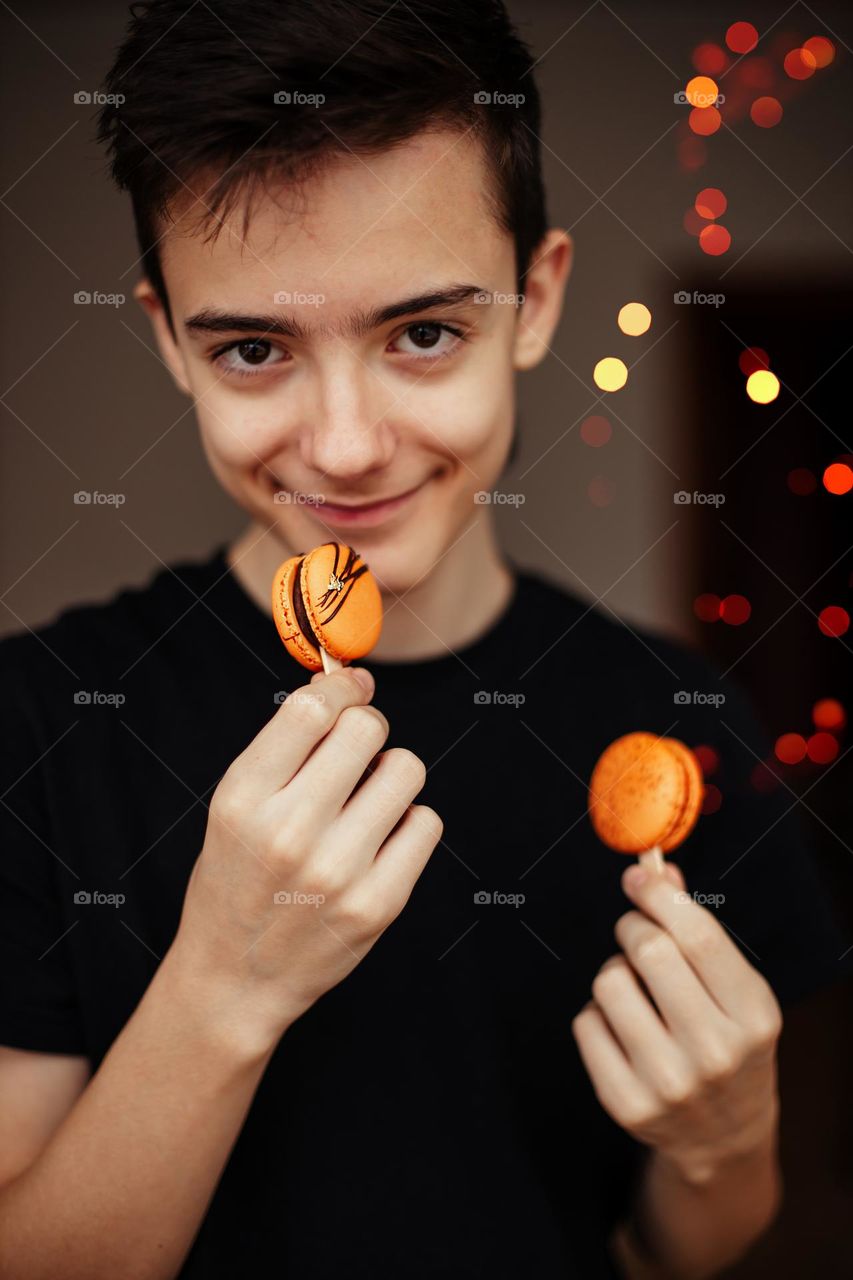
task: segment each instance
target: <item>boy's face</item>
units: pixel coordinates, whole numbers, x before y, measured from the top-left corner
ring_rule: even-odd
[[[218,481],[253,518],[279,536],[285,551],[303,551],[331,538],[355,545],[385,587],[399,594],[424,577],[474,520],[491,511],[474,494],[492,490],[506,463],[515,418],[513,369],[530,367],[540,360],[557,319],[571,252],[565,235],[550,232],[544,255],[528,282],[525,305],[517,308],[514,243],[487,206],[487,173],[479,145],[458,132],[434,132],[362,161],[348,154],[296,188],[282,186],[255,203],[244,242],[241,208],[208,243],[195,220],[199,206],[185,206],[159,246],[176,332],[175,341],[146,281],[138,288],[176,382],[195,399],[203,446]],[[484,303],[481,290],[499,297]]]

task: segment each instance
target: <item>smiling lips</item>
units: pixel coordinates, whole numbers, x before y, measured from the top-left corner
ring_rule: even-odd
[[[381,524],[402,508],[423,486],[424,482],[394,497],[362,504],[340,504],[322,500],[315,502],[307,502],[303,504],[318,513],[324,522],[332,526],[351,527],[368,527]]]

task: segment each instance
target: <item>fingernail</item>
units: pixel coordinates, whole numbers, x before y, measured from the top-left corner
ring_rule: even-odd
[[[627,891],[636,891],[647,879],[647,873],[645,869],[638,865],[633,865],[624,872],[622,879],[623,888]]]
[[[375,686],[375,682],[373,676],[367,669],[359,667],[350,668],[351,673],[360,683],[367,693],[373,693]]]

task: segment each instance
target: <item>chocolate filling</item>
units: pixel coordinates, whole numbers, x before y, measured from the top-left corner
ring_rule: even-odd
[[[321,645],[311,625],[303,599],[301,587],[301,569],[305,559],[304,555],[297,564],[293,582],[293,602],[295,615],[300,629],[305,637],[307,637],[316,648],[320,649]]]

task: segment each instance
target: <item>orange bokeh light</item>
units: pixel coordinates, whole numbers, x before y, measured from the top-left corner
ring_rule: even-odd
[[[716,594],[704,593],[695,598],[693,605],[694,614],[703,622],[717,622],[720,617],[721,599]]]
[[[803,760],[806,754],[807,746],[805,738],[800,734],[788,733],[780,736],[776,741],[774,750],[776,757],[784,764],[796,764]]]
[[[845,463],[836,463],[828,465],[823,474],[823,483],[828,492],[837,495],[847,494],[853,487],[853,469]]]
[[[733,53],[744,54],[750,52],[756,45],[758,41],[758,32],[752,24],[742,21],[731,24],[726,33],[726,44]]]
[[[709,108],[715,104],[719,95],[719,90],[715,81],[708,76],[700,75],[691,79],[685,87],[685,96],[690,105],[696,108]]]
[[[584,443],[593,448],[598,448],[609,442],[612,434],[612,429],[608,420],[600,415],[592,415],[583,422],[580,429],[580,433]]]
[[[699,234],[699,245],[703,252],[710,256],[718,256],[726,252],[731,244],[731,235],[725,227],[718,223],[709,223]]]
[[[786,55],[783,62],[784,69],[789,78],[796,80],[804,80],[813,75],[817,67],[817,63],[813,54],[804,48],[796,48],[789,51]]]
[[[828,732],[817,732],[808,739],[806,750],[809,758],[813,762],[819,764],[828,764],[838,755],[838,741]]]
[[[720,113],[714,105],[706,107],[694,107],[689,116],[689,126],[694,133],[703,137],[712,135],[719,130],[721,123]]]
[[[813,57],[818,68],[823,68],[827,66],[835,59],[835,48],[831,41],[824,37],[817,36],[806,40],[802,47]]]
[[[768,128],[774,127],[782,119],[783,109],[777,98],[770,96],[762,96],[755,100],[750,109],[751,120],[759,127]]]
[[[736,594],[725,596],[720,605],[720,616],[725,623],[736,626],[744,624],[749,618],[751,614],[751,605],[746,597]]]
[[[725,211],[727,207],[727,199],[724,193],[719,188],[707,187],[698,193],[695,199],[694,205],[697,212],[700,216],[708,220],[720,217]]]
[[[813,472],[806,468],[795,468],[789,472],[787,479],[788,488],[795,494],[799,496],[806,496],[814,492],[817,487],[817,480]]]
[[[814,705],[812,712],[812,716],[815,726],[819,729],[828,731],[839,732],[846,726],[846,713],[841,702],[833,698],[825,698],[817,701]]]
[[[743,350],[738,361],[741,372],[748,377],[759,369],[769,369],[770,361],[768,353],[763,349],[756,347],[750,347]]]
[[[818,625],[822,634],[835,638],[839,637],[845,634],[849,628],[850,622],[849,615],[845,609],[839,606],[830,605],[824,608],[820,613],[818,619]]]

